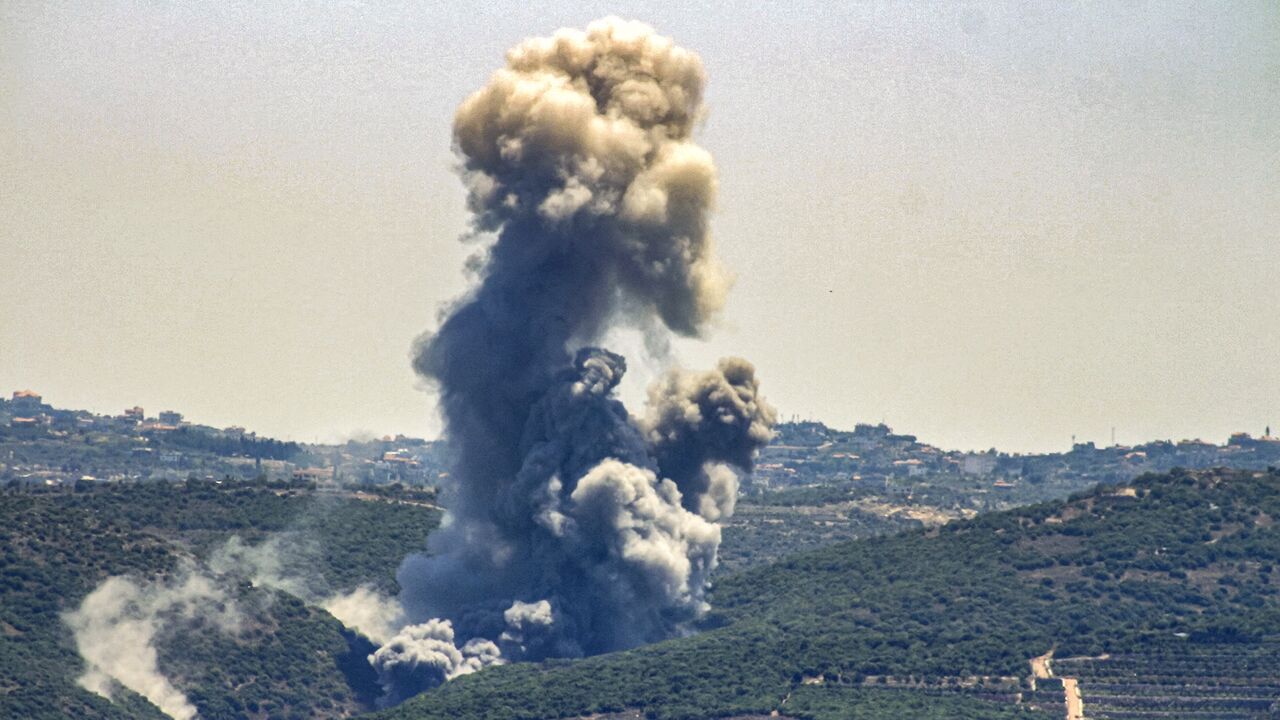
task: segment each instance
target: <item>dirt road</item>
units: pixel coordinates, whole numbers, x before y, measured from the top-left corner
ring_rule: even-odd
[[[1067,712],[1065,720],[1084,720],[1083,702],[1077,678],[1060,678],[1063,685]],[[1030,660],[1033,678],[1040,680],[1049,679],[1054,677],[1051,664],[1053,653],[1053,649],[1047,653]]]
[[[1074,678],[1062,678],[1066,699],[1067,711],[1066,720],[1084,720],[1082,696],[1079,689],[1078,680]]]

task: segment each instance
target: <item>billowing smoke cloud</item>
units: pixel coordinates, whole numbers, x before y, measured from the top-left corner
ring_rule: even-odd
[[[593,346],[613,326],[638,328],[659,348],[669,333],[697,337],[722,306],[730,281],[714,253],[707,223],[717,184],[711,156],[690,139],[702,112],[704,73],[699,58],[639,23],[610,19],[525,42],[508,52],[507,65],[459,108],[453,128],[477,235],[493,241],[472,264],[480,281],[415,348],[415,369],[438,387],[449,440],[458,459],[446,491],[450,515],[429,541],[433,554],[407,558],[398,574],[405,610],[422,623],[411,637],[398,637],[371,658],[394,700],[448,678],[468,658],[453,639],[495,641],[510,660],[595,654],[670,637],[705,611],[704,591],[721,540],[717,520],[732,512],[738,473],[750,470],[756,450],[768,440],[775,413],[760,399],[753,367],[741,359],[726,360],[708,374],[673,371],[654,388],[645,421],[633,419],[613,394],[627,367],[623,357]]]
[[[459,648],[455,644],[453,627],[448,620],[433,619],[425,623],[405,627],[369,657],[370,663],[377,669],[385,694],[380,703],[385,706],[393,705],[412,695],[456,677],[473,672],[489,665],[501,663],[500,652],[494,643],[481,639],[472,639]]]
[[[178,622],[191,622],[198,617],[223,631],[234,632],[243,620],[241,614],[219,585],[206,576],[187,567],[172,579],[143,584],[124,577],[109,577],[83,600],[76,610],[66,613],[63,619],[73,632],[77,648],[87,667],[77,682],[87,689],[110,700],[117,684],[141,694],[166,714],[178,720],[189,720],[197,715],[196,709],[184,694],[160,671],[156,639],[168,626]]]
[[[549,601],[542,600],[532,603],[516,601],[502,614],[506,627],[500,638],[500,647],[506,647],[508,656],[521,657],[542,657],[556,653],[554,642],[554,629],[556,625],[556,615]]]
[[[721,359],[717,370],[703,373],[671,372],[649,389],[648,414],[641,425],[657,462],[666,476],[674,480],[682,494],[685,507],[713,521],[732,514],[737,493],[737,477],[726,465],[749,469],[757,450],[769,441],[776,412],[759,397],[759,386],[750,363],[738,358]]]

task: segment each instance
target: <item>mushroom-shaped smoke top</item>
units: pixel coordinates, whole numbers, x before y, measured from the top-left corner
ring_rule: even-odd
[[[690,134],[700,116],[705,75],[699,58],[639,23],[608,19],[592,24],[586,31],[562,30],[552,37],[528,40],[509,52],[507,67],[494,74],[487,86],[467,99],[456,114],[454,131],[478,228],[502,233],[489,270],[532,271],[568,252],[576,261],[555,276],[570,293],[546,298],[577,309],[564,318],[572,331],[594,331],[620,301],[634,303],[641,312],[655,311],[667,327],[690,336],[723,305],[728,279],[713,255],[706,217],[716,192],[716,171],[710,155],[691,141]],[[506,251],[501,240],[518,240],[519,247]]]

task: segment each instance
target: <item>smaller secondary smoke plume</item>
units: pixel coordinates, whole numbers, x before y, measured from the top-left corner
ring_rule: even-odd
[[[304,569],[316,567],[319,560],[319,547],[310,538],[297,533],[286,532],[274,534],[256,546],[247,544],[238,536],[233,536],[209,555],[206,565],[213,574],[246,581],[255,586],[278,590],[308,601],[324,594],[328,584],[316,573],[306,574]]]
[[[366,585],[358,587],[349,593],[335,593],[314,602],[303,598],[307,602],[312,602],[330,613],[346,627],[355,630],[375,643],[382,644],[388,642],[404,623],[404,611],[397,600],[385,596],[372,587]]]
[[[73,632],[77,648],[86,665],[85,671],[78,679],[79,685],[110,700],[116,683],[142,695],[167,715],[178,720],[189,720],[197,715],[196,707],[160,671],[155,641],[167,626],[179,622],[189,622],[198,617],[211,622],[222,631],[235,632],[241,624],[241,615],[235,605],[212,579],[188,567],[173,578],[144,585],[124,577],[108,578],[84,599],[76,610],[66,613],[63,619]]]
[[[501,635],[499,641],[500,647],[505,647],[507,655],[515,657],[544,657],[557,654],[554,647],[554,627],[556,623],[556,617],[550,602],[545,599],[534,603],[516,602],[502,614],[507,628]]]
[[[62,617],[71,630],[86,668],[78,682],[90,691],[110,699],[117,684],[141,694],[171,717],[184,720],[197,716],[195,705],[160,671],[156,641],[178,627],[200,620],[211,623],[218,631],[235,633],[243,625],[244,615],[227,590],[244,581],[256,587],[284,592],[328,611],[345,626],[355,630],[376,643],[390,642],[403,623],[404,612],[399,603],[364,585],[348,593],[332,592],[323,577],[306,569],[317,567],[318,545],[302,532],[277,533],[255,547],[234,536],[211,554],[204,570],[187,563],[175,576],[146,582],[124,577],[109,577],[84,599],[77,609]],[[476,660],[449,670],[442,679],[474,669]],[[495,646],[489,654],[475,654],[487,664],[498,653]]]
[[[726,465],[750,469],[757,450],[767,444],[772,435],[775,411],[759,397],[759,389],[752,365],[739,357],[720,360],[717,370],[702,373],[671,371],[649,389],[647,416],[640,424],[655,459],[665,476],[676,481],[687,509],[713,521],[732,515],[737,495],[737,477]]]
[[[307,570],[319,567],[320,548],[314,537],[304,532],[291,531],[274,534],[256,546],[246,544],[237,536],[233,536],[210,556],[208,567],[216,574],[246,581],[257,587],[285,592],[309,604],[326,610],[348,628],[355,630],[376,643],[386,643],[404,623],[404,612],[398,601],[383,595],[371,586],[360,586],[349,592],[332,591],[328,582],[317,572]]]

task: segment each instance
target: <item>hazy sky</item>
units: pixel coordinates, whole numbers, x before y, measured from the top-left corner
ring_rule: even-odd
[[[0,391],[31,387],[56,405],[116,413],[127,406],[180,410],[196,421],[306,440],[362,433],[435,433],[434,403],[408,367],[411,340],[434,323],[438,305],[464,291],[464,189],[452,171],[452,112],[520,39],[612,13],[644,20],[702,55],[709,74],[708,117],[700,137],[720,167],[721,195],[714,226],[721,254],[739,278],[723,322],[706,343],[680,343],[679,358],[699,367],[726,353],[752,358],[779,410],[840,425],[879,420],[948,448],[1065,449],[1073,435],[1092,440],[1200,437],[1214,440],[1280,420],[1280,2],[936,3],[555,3],[552,9],[522,3],[106,3],[75,0],[7,0],[0,13]]]

